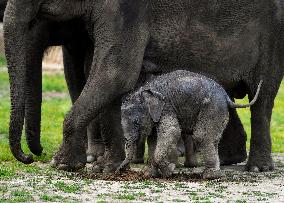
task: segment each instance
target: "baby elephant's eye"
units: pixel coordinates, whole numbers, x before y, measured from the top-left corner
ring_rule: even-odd
[[[133,120],[133,123],[135,127],[138,127],[139,125],[139,121],[140,120],[137,119]]]

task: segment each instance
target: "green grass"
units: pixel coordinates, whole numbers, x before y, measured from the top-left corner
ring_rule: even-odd
[[[34,159],[44,162],[49,161],[54,153],[58,149],[62,139],[62,125],[64,116],[70,108],[71,104],[69,97],[65,97],[61,98],[56,98],[44,99],[42,106],[41,142],[45,151],[41,157],[37,157]],[[8,135],[9,113],[10,109],[9,88],[8,74],[7,73],[6,68],[0,68],[0,150],[0,161],[8,161],[15,164],[16,163],[15,167],[21,167],[20,163],[15,161],[10,151],[8,143]],[[271,124],[271,128],[273,148],[273,152],[284,152],[284,81],[283,81],[275,102]],[[43,75],[43,92],[67,92],[65,80],[63,75],[58,74],[56,75]],[[249,109],[240,109],[238,111],[249,137],[247,142],[249,148],[250,128],[250,114]],[[0,169],[0,178],[10,175],[9,169]],[[22,137],[22,145],[25,152],[29,153],[24,136]],[[247,103],[246,99],[241,101],[236,101],[239,103]],[[31,168],[31,172],[36,172],[35,169]],[[0,59],[0,65],[1,63],[1,57]]]
[[[284,80],[283,80],[274,103],[273,113],[272,116],[271,125],[272,145],[272,151],[275,152],[284,152]],[[247,148],[249,148],[250,139],[251,131],[250,120],[251,116],[249,108],[245,108],[247,109],[239,109],[237,110],[247,133],[248,137],[247,144]],[[238,103],[246,103],[248,102],[247,98],[245,99],[235,101]]]
[[[74,193],[80,191],[80,187],[81,189],[80,185],[76,184],[77,183],[69,184],[68,184],[62,181],[59,181],[55,183],[54,186],[58,189],[66,193]]]
[[[45,202],[57,202],[64,199],[64,197],[57,195],[52,196],[54,195],[49,195],[45,194],[41,196],[40,199],[41,200]]]
[[[30,202],[34,199],[33,198],[31,194],[31,192],[24,190],[16,190],[11,193],[11,198],[7,201],[10,202]]]
[[[6,60],[5,56],[0,56],[0,67],[2,67],[6,66]]]
[[[62,125],[64,116],[69,109],[71,105],[69,97],[63,98],[43,99],[42,108],[41,140],[44,150],[43,155],[34,159],[45,162],[49,161],[56,150],[58,149],[62,139]],[[0,68],[0,96],[1,100],[0,105],[0,158],[1,161],[15,161],[10,151],[8,143],[8,137],[9,115],[10,108],[9,87],[8,75],[4,68]],[[67,92],[66,84],[63,75],[43,75],[43,92]],[[23,134],[22,139],[22,145],[25,152],[30,153],[27,146]]]

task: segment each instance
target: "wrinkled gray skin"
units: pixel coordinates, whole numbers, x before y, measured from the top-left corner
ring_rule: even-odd
[[[54,157],[54,163],[59,168],[70,170],[84,167],[86,160],[86,155],[83,144],[82,130],[106,107],[134,88],[140,74],[143,58],[151,61],[161,67],[157,72],[168,72],[181,67],[190,67],[191,71],[209,75],[221,84],[231,96],[242,98],[247,92],[251,99],[261,76],[265,82],[258,100],[251,110],[252,116],[252,135],[250,152],[247,167],[249,171],[267,171],[273,169],[273,162],[271,156],[270,122],[273,103],[283,76],[283,61],[282,57],[283,45],[282,1],[278,0],[240,1],[225,0],[219,1],[206,1],[134,0],[100,0],[93,2],[86,0],[71,0],[67,2],[55,0],[10,0],[7,7],[4,22],[6,52],[11,82],[11,101],[12,101],[9,133],[12,147],[18,153],[14,153],[21,161],[30,160],[22,152],[19,140],[24,120],[25,98],[27,90],[23,84],[26,78],[28,49],[28,36],[38,19],[46,18],[58,21],[64,21],[76,18],[83,19],[86,24],[89,34],[96,46],[94,51],[90,74],[82,92],[65,118],[63,132],[63,142],[59,151]],[[243,136],[244,134],[236,114],[232,119],[237,121],[235,126]],[[115,154],[120,149],[110,149],[110,154]],[[245,149],[242,142],[241,149]],[[226,147],[224,153],[230,148]]]
[[[194,73],[187,71],[182,70],[169,73],[158,77],[125,98],[122,104],[121,111],[122,119],[121,117],[122,126],[126,142],[126,158],[119,169],[123,168],[131,162],[134,156],[137,146],[139,140],[149,136],[155,126],[157,133],[157,141],[148,145],[156,149],[150,152],[149,168],[147,172],[150,176],[156,176],[159,172],[164,177],[168,177],[172,175],[177,162],[178,142],[181,138],[181,132],[192,138],[191,142],[202,152],[205,164],[205,169],[202,177],[206,179],[219,178],[221,174],[218,150],[218,145],[224,130],[229,120],[229,112],[227,108],[248,107],[255,103],[260,89],[260,84],[255,97],[248,105],[238,105],[233,103],[223,88],[213,80],[199,74]],[[187,155],[191,154],[192,149],[188,149]],[[187,157],[187,160],[191,159]]]
[[[26,89],[28,93],[27,98],[25,115],[26,121],[26,135],[29,147],[32,152],[37,155],[41,154],[43,149],[40,143],[40,117],[41,112],[40,108],[41,102],[41,62],[42,55],[45,49],[50,46],[63,45],[64,71],[70,95],[73,104],[79,96],[86,82],[92,61],[93,57],[93,45],[86,31],[83,21],[79,19],[69,20],[65,22],[58,22],[53,19],[39,17],[33,24],[28,33],[28,42],[32,46],[27,50],[28,54],[27,57],[29,74],[27,75],[28,81]],[[120,129],[120,117],[118,120],[113,122],[111,126],[106,126],[106,124],[100,123],[95,118],[87,128],[88,141],[87,148],[87,161],[92,162],[96,160],[98,156],[102,156],[104,153],[104,145],[101,137],[101,133],[117,133]],[[4,11],[6,6],[7,0],[3,1],[0,1],[0,13],[1,21],[3,21]],[[16,154],[19,147],[12,149],[13,154]],[[28,159],[23,162],[30,163],[32,159]],[[109,116],[106,112],[105,116],[107,120]],[[121,149],[122,152],[120,156],[124,157],[124,153]],[[124,145],[123,138],[120,142]],[[140,151],[144,152],[143,147]],[[33,67],[29,68],[31,63]],[[14,139],[11,142],[13,146]],[[102,129],[109,129],[107,131]]]
[[[35,48],[30,47],[28,56],[33,58],[26,58],[29,61],[28,66],[30,66],[27,82],[27,96],[25,116],[26,120],[26,134],[29,148],[34,154],[39,155],[42,153],[42,147],[40,144],[40,120],[41,91],[41,61],[42,55],[45,49],[50,46],[63,45],[64,70],[67,83],[72,102],[73,104],[79,96],[83,88],[86,81],[92,60],[93,48],[82,21],[78,19],[68,21],[62,23],[46,19],[42,19],[35,22],[34,29],[30,31],[29,39],[34,39],[29,41]],[[87,153],[92,156],[92,159],[96,159],[96,157],[104,153],[104,147],[100,137],[100,133],[95,130],[96,128],[94,121],[88,128],[88,137],[91,137],[93,141],[88,144]],[[0,11],[4,11],[7,1],[0,1]],[[99,135],[96,139],[94,135]],[[16,151],[12,149],[13,154]],[[26,161],[30,162],[31,160]]]

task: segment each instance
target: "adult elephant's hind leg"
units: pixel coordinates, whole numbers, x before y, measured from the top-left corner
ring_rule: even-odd
[[[87,162],[90,163],[96,161],[99,156],[103,156],[104,152],[104,146],[101,135],[100,119],[94,119],[89,125],[87,128],[88,145],[87,148]]]
[[[282,76],[274,77],[274,81],[264,80],[260,92],[259,96],[255,104],[251,108],[251,130],[252,136],[251,134],[250,151],[249,158],[247,164],[247,170],[254,172],[274,170],[274,164],[271,155],[271,143],[270,126],[273,104],[274,106],[274,100],[281,82]],[[248,97],[253,98],[252,94]]]
[[[124,159],[125,158],[124,145],[124,138],[121,126],[121,116],[120,111],[121,104],[120,100],[113,104],[108,107],[106,111],[102,114],[101,133],[105,149],[104,158],[104,166],[102,166],[103,173],[107,173],[114,172]]]
[[[227,165],[236,164],[245,161],[247,157],[246,147],[246,143],[247,137],[246,133],[239,117],[237,113],[236,109],[229,109],[230,118],[227,126],[223,133],[222,137],[219,144],[219,150],[218,148],[220,159],[221,166],[222,165]]]

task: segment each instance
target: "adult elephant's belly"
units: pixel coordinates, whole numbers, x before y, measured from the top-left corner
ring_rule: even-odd
[[[160,67],[160,72],[167,72],[178,69],[185,69],[204,74],[217,80],[228,89],[235,85],[240,81],[248,81],[250,76],[253,76],[250,73],[254,68],[259,58],[259,39],[260,33],[258,29],[259,25],[254,22],[249,23],[244,27],[240,27],[231,32],[227,31],[223,33],[215,31],[208,26],[197,21],[191,23],[190,27],[176,25],[166,29],[164,23],[152,27],[150,42],[147,47],[144,58],[156,64]]]

